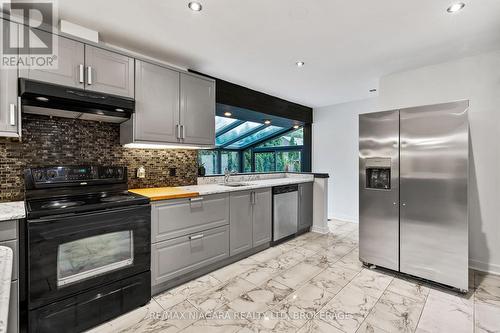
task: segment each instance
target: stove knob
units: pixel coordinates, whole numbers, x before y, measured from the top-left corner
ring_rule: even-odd
[[[43,173],[40,171],[36,171],[34,174],[35,181],[42,181],[43,179]]]
[[[47,173],[47,177],[51,179],[55,178],[57,176],[57,172],[53,170],[49,170]]]

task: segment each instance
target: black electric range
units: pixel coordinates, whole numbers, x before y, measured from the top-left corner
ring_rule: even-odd
[[[150,255],[151,211],[148,198],[127,191],[127,171],[126,167],[84,166],[57,166],[53,167],[33,168],[25,170],[27,218],[21,229],[23,258],[21,265],[23,271],[21,283],[21,315],[25,316],[23,332],[80,332],[147,303],[151,294],[150,269]]]

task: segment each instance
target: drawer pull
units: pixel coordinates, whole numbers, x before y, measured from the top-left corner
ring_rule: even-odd
[[[199,202],[203,201],[204,198],[202,197],[197,197],[193,198],[190,198],[190,201],[193,202]]]
[[[200,239],[204,237],[204,234],[198,234],[200,235],[190,236],[189,237],[190,240],[195,240]]]

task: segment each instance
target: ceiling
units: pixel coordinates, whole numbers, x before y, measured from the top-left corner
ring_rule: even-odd
[[[59,2],[59,17],[99,31],[102,41],[145,54],[182,67],[192,69],[291,101],[314,107],[369,97],[369,90],[377,87],[379,77],[394,72],[426,65],[500,48],[500,0],[462,0],[467,4],[460,13],[448,14],[446,9],[453,0],[376,0],[199,0],[203,5],[202,12],[193,12],[187,8],[188,0],[158,0],[136,1],[110,0],[64,0]],[[299,69],[295,64],[299,59],[307,64]]]

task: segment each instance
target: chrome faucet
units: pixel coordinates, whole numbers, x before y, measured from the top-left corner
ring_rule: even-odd
[[[227,184],[229,181],[230,176],[232,175],[236,175],[236,171],[229,171],[227,168],[224,172],[224,184]]]

